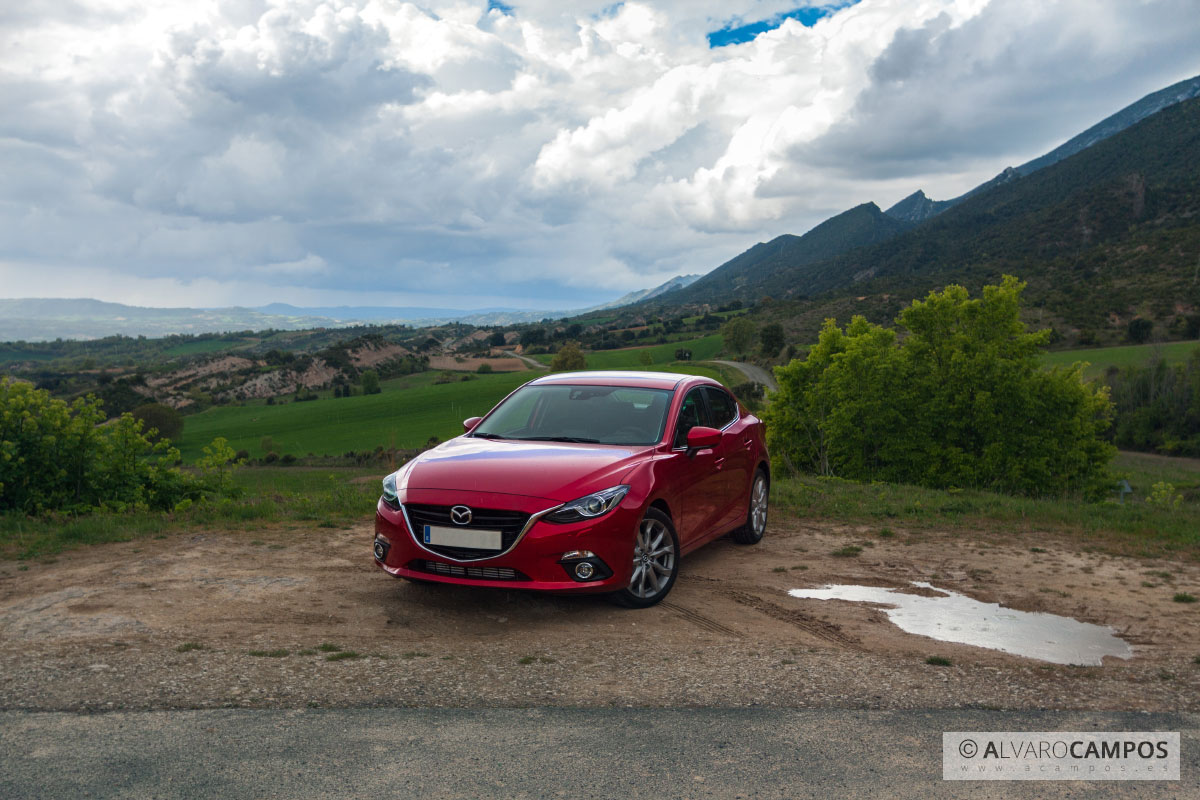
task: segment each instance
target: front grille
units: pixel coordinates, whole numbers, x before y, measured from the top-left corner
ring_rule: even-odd
[[[416,504],[406,504],[405,510],[414,529],[412,534],[423,543],[423,529],[425,525],[455,528],[498,530],[502,532],[502,547],[500,551],[435,545],[423,545],[428,549],[451,558],[465,560],[482,559],[494,556],[511,548],[531,515],[519,511],[472,508],[472,521],[464,526],[457,525],[452,521],[450,512],[451,506]]]
[[[410,564],[410,568],[419,571],[439,575],[486,580],[526,581],[530,580],[526,575],[514,569],[503,567],[476,567],[425,560],[415,560]]]

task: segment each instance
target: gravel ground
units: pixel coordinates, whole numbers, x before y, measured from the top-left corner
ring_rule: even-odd
[[[666,603],[644,611],[620,610],[602,600],[406,583],[385,576],[369,560],[370,528],[183,533],[168,538],[79,549],[21,572],[15,564],[0,565],[0,708],[38,710],[360,707],[688,706],[886,709],[939,708],[1200,711],[1200,608],[1171,602],[1172,592],[1200,585],[1197,567],[1081,553],[1077,545],[1038,533],[982,532],[968,542],[952,533],[897,530],[895,538],[870,543],[857,558],[837,558],[831,552],[850,543],[868,544],[869,530],[809,520],[775,521],[762,545],[745,548],[720,540],[684,560],[678,585]],[[787,589],[846,583],[902,587],[917,579],[1019,609],[1052,612],[1111,626],[1135,646],[1132,660],[1106,659],[1103,666],[1075,668],[904,634],[869,604],[791,599]],[[930,655],[948,659],[950,667],[926,664]],[[1169,572],[1150,588],[1144,574]]]

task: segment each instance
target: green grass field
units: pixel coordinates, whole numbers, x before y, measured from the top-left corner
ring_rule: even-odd
[[[240,340],[214,339],[212,340],[199,340],[180,343],[163,351],[164,355],[171,356],[180,356],[207,353],[220,351],[242,349],[250,343]]]
[[[1142,366],[1158,356],[1171,364],[1184,362],[1200,345],[1199,341],[1188,341],[1139,345],[1134,345],[1050,352],[1045,354],[1041,360],[1045,366],[1068,366],[1076,362],[1086,362],[1090,365],[1085,370],[1085,377],[1099,377],[1110,367]]]
[[[461,422],[465,418],[485,413],[509,392],[535,376],[531,372],[480,375],[467,382],[414,385],[407,389],[385,388],[382,394],[271,406],[259,405],[216,407],[187,418],[179,446],[185,461],[193,461],[214,437],[224,436],[235,450],[244,449],[256,458],[263,455],[260,443],[264,436],[272,437],[280,454],[339,455],[349,451],[373,450],[377,447],[419,448],[433,435],[443,440],[461,433]]]
[[[334,399],[330,390],[321,392],[319,401],[267,406],[261,399],[242,406],[216,407],[186,418],[183,435],[178,445],[186,462],[194,461],[213,438],[223,435],[235,450],[247,450],[253,458],[265,455],[260,442],[270,436],[279,455],[335,455],[384,447],[417,448],[433,436],[443,440],[461,433],[461,421],[468,417],[484,414],[512,390],[543,373],[527,372],[471,375],[472,380],[435,384],[440,373],[430,371],[384,381],[382,394]],[[606,351],[608,365],[599,368],[623,368],[703,375],[723,382],[722,372],[711,366],[680,362],[641,366],[636,351]],[[677,346],[691,346],[697,358],[720,347],[719,337],[715,336],[678,345],[662,345],[651,348],[651,353],[672,360]]]

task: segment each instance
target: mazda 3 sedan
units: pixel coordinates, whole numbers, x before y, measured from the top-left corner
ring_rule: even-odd
[[[740,544],[758,543],[766,529],[770,472],[762,421],[749,414],[723,386],[705,377],[651,372],[586,372],[557,374],[536,379],[514,391],[484,417],[465,420],[464,434],[419,455],[385,478],[377,509],[374,544],[375,563],[393,576],[422,581],[558,592],[608,593],[621,605],[644,608],[662,600],[674,585],[681,556],[726,533]]]

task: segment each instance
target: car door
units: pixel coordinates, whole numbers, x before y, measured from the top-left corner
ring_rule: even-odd
[[[672,442],[674,457],[672,477],[676,484],[676,495],[679,499],[679,507],[676,513],[681,547],[687,549],[689,544],[701,538],[713,528],[717,511],[721,484],[723,477],[716,467],[716,455],[713,449],[702,450],[689,455],[686,447],[687,433],[694,426],[710,426],[710,418],[702,387],[696,387],[685,395],[676,418]]]
[[[736,400],[722,387],[707,386],[703,388],[710,415],[711,426],[722,431],[722,441],[714,451],[716,471],[719,477],[719,487],[713,523],[714,528],[727,529],[743,519],[746,513],[750,480],[752,442],[746,430],[747,423],[740,418]]]

